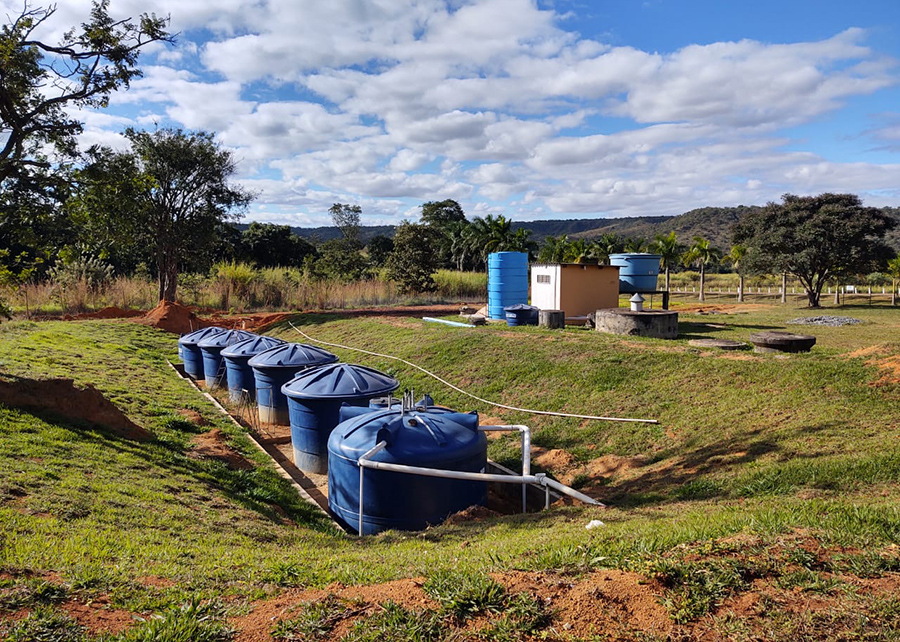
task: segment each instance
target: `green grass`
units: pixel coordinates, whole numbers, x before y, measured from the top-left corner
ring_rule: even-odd
[[[867,357],[846,354],[872,345],[896,357],[900,312],[883,308],[841,310],[867,323],[845,328],[803,327],[820,341],[808,355],[752,355],[740,360],[691,348],[687,338],[704,335],[740,338],[761,327],[788,328],[784,321],[807,313],[800,309],[767,308],[752,313],[710,316],[682,315],[686,336],[673,342],[618,337],[574,329],[555,332],[496,326],[463,331],[410,319],[343,318],[338,314],[306,315],[295,320],[314,336],[411,359],[480,396],[515,405],[591,414],[654,417],[660,425],[620,424],[540,417],[493,409],[443,387],[421,373],[396,362],[335,349],[341,358],[396,374],[407,387],[432,394],[440,404],[533,426],[535,445],[570,451],[577,485],[602,495],[612,506],[606,510],[571,507],[407,533],[391,532],[360,540],[344,534],[302,502],[241,433],[164,363],[175,358],[175,336],[125,322],[13,322],[0,326],[0,379],[70,377],[79,385],[92,384],[154,437],[143,443],[124,439],[97,426],[0,405],[0,610],[34,609],[30,618],[1,626],[0,639],[40,639],[35,631],[58,631],[59,639],[81,640],[87,635],[58,609],[62,601],[99,596],[148,620],[127,633],[139,641],[154,626],[170,635],[226,636],[221,613],[195,610],[224,602],[234,608],[287,587],[323,588],[333,583],[366,584],[424,576],[449,615],[501,610],[485,639],[514,639],[524,631],[544,631],[549,613],[541,604],[496,590],[487,572],[551,570],[576,576],[601,568],[633,570],[665,580],[674,620],[693,621],[743,589],[756,573],[781,578],[784,584],[830,596],[844,585],[839,576],[876,577],[899,570],[891,547],[900,545],[900,451],[894,445],[899,387],[873,385],[882,375]],[[759,562],[712,563],[691,568],[676,552],[740,534],[771,542],[798,531],[813,535],[822,546],[858,550],[814,567],[783,558],[761,569]],[[404,632],[394,639],[425,639],[446,633],[447,616],[393,606],[360,621],[348,639],[375,639],[391,625]],[[190,441],[199,430],[214,428],[225,431],[232,446],[257,465],[252,471],[232,471],[219,462],[190,458]],[[593,482],[584,466],[601,455],[646,456],[638,467]],[[517,438],[509,436],[490,441],[490,457],[517,464]],[[816,625],[784,613],[771,621],[773,635]],[[864,606],[869,619],[892,631],[892,603]],[[177,413],[184,407],[199,412],[210,424],[200,429]],[[272,333],[295,340],[299,337],[285,324]],[[583,526],[598,517],[607,525],[588,532]],[[163,586],[145,582],[146,576],[168,579]]]

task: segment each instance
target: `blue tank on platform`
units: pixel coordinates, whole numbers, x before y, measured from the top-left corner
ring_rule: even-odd
[[[373,461],[465,472],[484,472],[487,460],[487,441],[483,432],[478,432],[478,414],[464,414],[441,408],[431,408],[402,411],[396,407],[389,410],[346,408],[341,412],[349,417],[335,428],[328,442],[329,466],[328,470],[329,508],[337,521],[353,532],[359,531],[360,475],[364,475],[362,534],[374,534],[388,529],[417,530],[440,523],[449,515],[472,506],[486,504],[487,482],[426,477],[407,473],[359,468],[358,459],[382,440],[387,442],[386,448],[372,457]]]
[[[286,343],[284,340],[266,336],[256,336],[233,344],[223,349],[221,354],[225,363],[227,384],[229,391],[229,396],[232,401],[239,401],[243,391],[246,391],[251,401],[256,399],[255,380],[252,369],[248,363],[249,359],[257,354]]]
[[[653,292],[658,290],[657,285],[661,256],[657,254],[641,253],[621,253],[609,255],[610,265],[619,267],[619,293],[632,293]]]
[[[304,344],[286,343],[260,353],[250,358],[248,362],[254,373],[259,418],[261,422],[283,425],[289,424],[287,400],[281,391],[282,386],[293,378],[297,373],[310,367],[328,364],[338,361],[337,356],[321,348]]]
[[[332,364],[309,369],[300,373],[293,379],[282,387],[283,394],[287,397],[295,466],[304,471],[323,474],[328,470],[327,442],[332,430],[338,425],[340,412],[344,404],[368,408],[370,400],[387,395],[400,387],[397,379],[373,369],[362,366],[349,364]]]
[[[226,375],[225,364],[221,353],[226,347],[259,336],[254,333],[242,330],[228,330],[225,332],[216,334],[206,338],[198,343],[202,355],[204,375],[206,387],[210,389],[216,389],[226,381]]]
[[[528,304],[528,253],[516,252],[496,252],[488,255],[488,316],[492,319],[505,319],[504,307],[518,304]]]
[[[197,330],[182,336],[178,339],[179,355],[183,362],[186,374],[195,380],[200,380],[204,378],[204,371],[202,353],[198,345],[202,340],[228,331],[223,328],[214,326]]]

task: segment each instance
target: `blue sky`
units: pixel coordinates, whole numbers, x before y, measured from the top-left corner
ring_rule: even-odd
[[[259,194],[246,219],[306,226],[329,223],[327,209],[333,202],[360,203],[365,224],[417,219],[421,202],[456,198],[470,216],[501,212],[517,220],[678,214],[696,207],[765,203],[785,193],[856,192],[870,205],[900,205],[900,2],[809,0],[601,0],[190,0],[110,0],[113,16],[136,16],[143,11],[171,15],[178,43],[149,50],[140,59],[146,75],[101,112],[80,113],[87,125],[82,144],[121,145],[124,127],[173,126],[214,131],[239,160],[239,181]],[[46,35],[50,39],[87,15],[89,0],[61,2]],[[7,14],[15,14],[20,2],[0,0]]]

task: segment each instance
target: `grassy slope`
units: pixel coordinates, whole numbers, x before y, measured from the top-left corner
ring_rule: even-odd
[[[527,407],[659,418],[660,426],[582,422],[503,413],[503,420],[534,424],[538,446],[565,448],[583,463],[602,454],[649,454],[654,462],[599,489],[621,507],[606,511],[573,508],[470,525],[447,526],[418,534],[388,533],[360,542],[338,533],[295,499],[242,437],[164,363],[176,350],[173,335],[126,323],[12,323],[0,327],[0,373],[28,377],[68,376],[95,386],[158,438],[144,444],[122,440],[96,428],[0,407],[0,572],[54,573],[73,590],[109,595],[113,604],[137,612],[161,609],[193,596],[253,599],[279,585],[323,586],[331,582],[366,583],[435,573],[439,570],[578,569],[604,566],[638,568],[688,542],[701,542],[744,532],[770,537],[799,528],[811,530],[825,544],[876,549],[900,542],[900,512],[897,508],[900,453],[895,441],[898,386],[872,387],[878,369],[845,353],[873,344],[896,356],[899,318],[895,310],[861,309],[848,312],[868,322],[852,328],[808,328],[821,341],[813,354],[736,360],[691,349],[685,343],[621,338],[575,330],[549,334],[533,329],[487,328],[473,331],[426,325],[415,320],[343,319],[333,314],[298,319],[313,336],[409,358],[483,396]],[[259,464],[258,472],[242,473],[186,457],[191,430],[174,412],[191,407],[232,436],[234,445]],[[743,338],[754,328],[779,327],[802,312],[772,308],[752,313],[707,317],[683,315],[685,335]],[[499,414],[446,390],[400,363],[338,351],[341,357],[395,373],[408,386],[431,392],[441,404]],[[512,439],[492,443],[493,457],[514,459]],[[172,579],[172,585],[153,587],[137,579],[149,575]],[[605,529],[586,531],[583,524],[599,516],[609,525]],[[271,333],[296,338],[286,325]]]

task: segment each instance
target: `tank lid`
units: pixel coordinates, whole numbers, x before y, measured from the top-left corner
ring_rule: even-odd
[[[637,252],[633,253],[614,253],[609,255],[609,259],[614,259],[643,258],[647,259],[654,258],[661,258],[661,255],[653,253],[644,253]]]
[[[359,365],[341,363],[323,366],[299,373],[295,378],[282,387],[282,392],[289,397],[299,399],[325,399],[334,400],[368,398],[382,396],[397,389],[400,385],[398,380],[374,369]]]
[[[230,345],[222,351],[222,356],[227,358],[246,357],[248,358],[267,350],[285,344],[284,340],[272,337],[255,335],[252,337]]]
[[[223,348],[245,340],[259,336],[254,333],[243,330],[230,330],[207,337],[198,343],[198,347],[203,348]]]
[[[532,311],[538,308],[534,306],[519,303],[509,306],[503,307],[504,311],[508,312],[527,311]]]
[[[302,368],[317,365],[332,363],[338,360],[337,356],[323,349],[304,344],[294,343],[286,343],[261,352],[250,358],[248,364],[254,368]]]
[[[342,422],[330,435],[328,450],[349,459],[356,459],[381,441],[387,442],[387,448],[374,458],[381,461],[392,460],[427,466],[434,463],[450,461],[468,453],[486,451],[486,438],[478,430],[478,413],[460,413],[437,408],[402,412],[398,407],[390,410],[373,410]]]
[[[228,331],[224,328],[216,326],[204,328],[192,332],[180,337],[178,342],[182,345],[197,345],[200,341],[218,334],[227,332]]]

